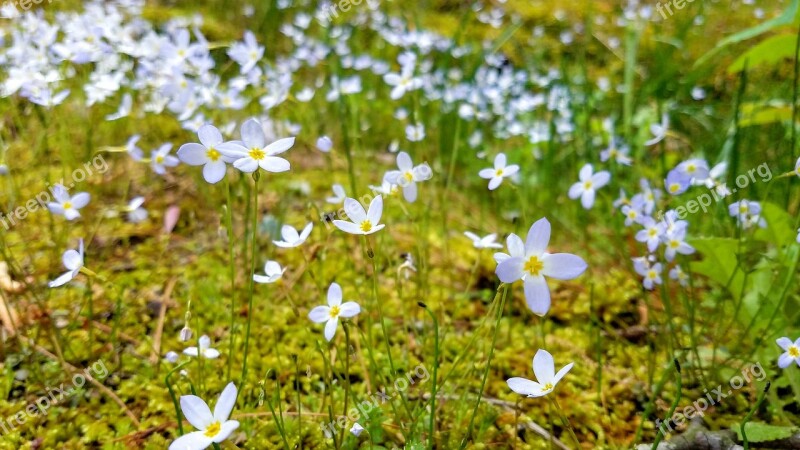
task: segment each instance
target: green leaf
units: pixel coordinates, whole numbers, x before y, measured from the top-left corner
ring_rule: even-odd
[[[745,65],[750,69],[766,64],[771,65],[775,64],[784,59],[793,59],[797,43],[796,35],[792,34],[783,34],[768,38],[757,44],[745,52],[733,63],[727,69],[729,74],[733,74],[739,72],[744,69]]]
[[[748,422],[745,426],[747,437],[749,442],[766,442],[788,438],[794,435],[799,430],[795,427],[779,426],[758,422]],[[730,428],[737,434],[739,440],[742,440],[740,425],[738,423]]]
[[[794,221],[789,214],[780,207],[772,203],[763,202],[761,215],[765,220],[767,224],[767,228],[756,230],[754,237],[756,239],[772,243],[779,247],[792,244],[796,239],[796,231],[794,228]]]
[[[690,269],[694,272],[705,276],[723,286],[727,286],[733,297],[738,300],[743,291],[744,273],[737,263],[738,240],[731,238],[701,238],[691,240],[690,244],[703,256],[703,260],[690,263]]]
[[[764,22],[756,26],[734,34],[722,40],[711,50],[698,59],[694,65],[694,69],[702,65],[722,50],[729,45],[753,38],[780,26],[784,26],[793,24],[800,8],[800,0],[792,0],[786,10],[779,16]]]
[[[768,102],[753,102],[743,104],[741,108],[741,116],[739,120],[740,127],[763,125],[779,122],[790,122],[792,119],[792,111],[791,106],[779,101],[772,101]]]

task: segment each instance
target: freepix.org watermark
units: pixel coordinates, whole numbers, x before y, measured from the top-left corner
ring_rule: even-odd
[[[369,417],[370,412],[384,404],[391,401],[411,386],[420,383],[427,381],[430,377],[429,373],[426,367],[420,364],[403,376],[399,377],[394,381],[393,392],[387,393],[386,388],[383,388],[352,408],[347,412],[347,416],[341,416],[336,421],[332,421],[326,424],[321,424],[320,427],[326,437],[334,436],[337,427],[343,430],[347,425],[349,420],[354,423]]]
[[[48,187],[20,206],[6,213],[0,213],[0,224],[7,230],[16,225],[30,214],[35,212],[39,209],[47,209],[47,203],[53,200],[54,195],[53,191],[57,185],[62,185],[69,189],[96,173],[103,174],[108,170],[108,165],[102,155],[97,155],[90,161],[73,171],[70,175],[70,181],[65,184],[63,178],[55,183],[48,185]]]
[[[48,387],[46,395],[41,396],[34,402],[28,404],[27,407],[12,415],[4,419],[0,418],[0,430],[6,434],[14,430],[17,426],[22,425],[27,421],[38,416],[47,415],[48,409],[58,404],[63,400],[70,397],[78,392],[86,383],[90,377],[99,381],[104,379],[108,376],[109,372],[103,360],[99,360],[82,371],[74,373],[70,380],[71,384],[61,383],[59,387]]]
[[[754,380],[761,381],[766,378],[766,373],[760,363],[758,362],[742,369],[741,375],[734,375],[729,381],[727,387],[721,384],[712,390],[704,389],[704,396],[697,399],[681,411],[676,410],[672,417],[663,422],[659,419],[655,419],[656,426],[663,435],[668,432],[674,432],[674,427],[680,426],[689,420],[697,416],[704,417],[706,410],[710,407],[722,403],[723,400]]]
[[[2,3],[2,8],[5,10],[12,9],[17,10],[18,13],[25,12],[31,9],[33,6],[45,3],[50,4],[55,0],[10,0]]]

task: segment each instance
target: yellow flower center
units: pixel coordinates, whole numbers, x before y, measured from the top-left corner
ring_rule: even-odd
[[[690,173],[690,174],[695,172],[696,170],[696,166],[693,164],[691,164],[687,166],[687,172]]]
[[[592,185],[593,185],[591,181],[585,181],[583,184],[585,190],[587,190],[592,189]]]
[[[261,149],[257,148],[252,148],[249,152],[249,156],[253,159],[259,161],[257,160],[262,160],[265,156],[265,152]]]
[[[369,232],[372,228],[372,224],[370,220],[365,220],[361,222],[360,227],[361,231],[367,233],[365,232]]]
[[[158,163],[160,164],[164,162],[165,157],[161,155],[157,155],[155,159],[156,163]]]
[[[678,248],[680,244],[677,240],[671,240],[669,244],[670,247],[674,249],[674,248]]]
[[[330,308],[329,312],[329,316],[332,318],[336,318],[339,316],[340,312],[340,306],[337,305]]]
[[[788,354],[793,358],[797,358],[800,357],[800,349],[797,348],[799,347],[794,346],[790,346],[788,350]]]
[[[631,219],[635,219],[637,215],[637,212],[634,210],[629,210],[628,215],[629,218]]]
[[[674,193],[680,190],[680,184],[676,183],[674,183],[669,186],[670,193]]]
[[[610,156],[610,158],[616,158],[618,155],[618,151],[616,149],[612,149],[609,154]]]
[[[657,230],[652,228],[651,228],[648,233],[650,237],[653,237],[657,235]]]
[[[749,208],[748,205],[743,203],[743,204],[740,205],[739,208],[740,213],[744,213],[748,212]]]
[[[208,426],[205,431],[205,436],[212,438],[218,434],[220,432],[221,428],[221,424],[217,421],[215,421],[215,422]]]
[[[656,271],[651,269],[651,270],[648,271],[648,278],[653,279],[654,279],[658,276],[657,275]]]
[[[405,172],[404,176],[405,180],[409,182],[413,181],[413,173],[410,171],[406,172]]]
[[[214,162],[218,161],[220,159],[221,155],[216,149],[212,148],[208,149],[207,154],[208,159]]]
[[[65,210],[72,209],[73,206],[71,202],[68,201],[63,204],[63,207]]]
[[[548,392],[552,390],[553,388],[554,387],[552,383],[546,383],[546,384],[542,386],[542,392]]]
[[[524,266],[524,270],[534,276],[538,276],[544,266],[543,262],[540,258],[536,256],[532,256],[527,261]]]
[[[500,177],[503,175],[503,170],[501,169],[497,169],[495,173],[495,176]]]

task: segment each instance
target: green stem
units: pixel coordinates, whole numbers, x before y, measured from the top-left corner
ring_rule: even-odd
[[[424,303],[420,302],[417,304],[423,308],[430,316],[434,324],[434,362],[432,379],[430,415],[429,434],[429,444],[428,448],[432,450],[434,448],[435,438],[435,423],[436,401],[436,385],[439,360],[439,325],[435,315],[427,307]]]
[[[244,350],[242,371],[240,385],[244,387],[247,371],[247,363],[252,319],[253,313],[254,281],[253,277],[255,273],[256,261],[256,243],[258,232],[258,192],[260,172],[253,172],[254,185],[253,190],[253,211],[251,237],[251,270],[249,280],[249,289],[248,314],[246,328]]]
[[[760,394],[756,402],[745,417],[742,422],[740,427],[742,436],[744,450],[749,450],[749,442],[746,433],[746,425],[747,423],[758,408],[759,408],[771,386],[771,382],[767,382],[765,387]]]
[[[173,373],[181,369],[191,361],[185,361],[177,366],[167,373],[165,379],[165,383],[167,387],[175,409],[178,426],[180,435],[183,435],[184,433],[182,422],[182,415],[180,406],[172,386],[170,378]]]
[[[230,381],[232,369],[234,351],[235,303],[235,268],[232,217],[231,184],[229,178],[226,177],[226,223],[228,244],[231,288],[230,297],[230,323],[229,332],[230,336],[229,347],[229,356],[227,364],[227,377]]]
[[[665,422],[671,419],[682,397],[682,378],[680,365],[677,359],[673,359],[673,363],[677,373],[676,382],[676,396],[667,414]],[[664,436],[663,428],[659,428],[654,442],[651,450],[656,450]]]

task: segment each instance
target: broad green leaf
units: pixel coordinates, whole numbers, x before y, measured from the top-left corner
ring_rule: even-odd
[[[690,244],[703,256],[703,260],[690,263],[690,269],[694,272],[705,276],[721,285],[727,287],[734,299],[738,300],[743,291],[744,273],[737,263],[738,240],[731,238],[701,238],[691,240]]]
[[[756,37],[777,27],[794,24],[800,5],[800,0],[792,0],[786,10],[779,16],[764,22],[756,26],[731,35],[717,43],[715,47],[697,60],[694,65],[694,68],[701,66],[727,46],[733,44]]]
[[[768,38],[752,47],[737,58],[735,62],[728,67],[728,73],[733,74],[743,70],[746,63],[748,70],[764,64],[768,65],[777,63],[783,59],[793,59],[797,43],[796,35],[792,34],[782,34]]]
[[[762,210],[761,215],[765,220],[767,224],[767,228],[757,230],[754,236],[756,239],[772,243],[779,247],[792,244],[796,239],[796,231],[794,228],[794,221],[789,214],[780,207],[772,203],[765,203],[762,203]]]
[[[741,116],[738,124],[742,127],[771,124],[777,122],[786,122],[792,120],[792,111],[791,106],[779,101],[766,102],[746,103],[741,106]]]
[[[745,429],[747,436],[749,442],[767,442],[787,438],[793,436],[798,430],[796,427],[771,425],[759,422],[750,422],[745,425]],[[730,428],[737,434],[739,440],[742,440],[741,428],[738,423]]]

